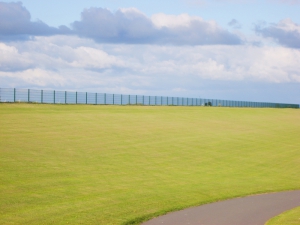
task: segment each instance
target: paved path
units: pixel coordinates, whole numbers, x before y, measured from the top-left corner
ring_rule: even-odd
[[[143,225],[263,225],[271,218],[287,210],[300,206],[300,190],[298,191],[291,191],[275,193],[255,195],[241,198],[237,198],[229,200],[208,204],[179,211],[166,214],[166,215],[153,219],[142,224]]]

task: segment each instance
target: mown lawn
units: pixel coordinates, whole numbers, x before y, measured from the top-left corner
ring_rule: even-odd
[[[165,212],[214,201],[257,193],[272,192],[285,190],[300,189],[300,109],[273,109],[159,106],[110,106],[76,105],[8,104],[0,104],[0,224],[134,224]]]

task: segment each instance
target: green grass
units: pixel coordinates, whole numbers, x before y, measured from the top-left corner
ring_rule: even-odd
[[[169,211],[220,200],[257,193],[273,192],[300,188],[300,144],[299,140],[300,128],[300,109],[268,109],[205,107],[115,106],[19,104],[0,104],[0,224],[137,224],[142,221]]]
[[[297,208],[290,210],[279,215],[273,218],[266,223],[266,225],[299,225],[300,223],[300,207],[297,207]]]

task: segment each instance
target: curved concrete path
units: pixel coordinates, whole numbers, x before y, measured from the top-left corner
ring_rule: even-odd
[[[217,225],[263,225],[271,218],[283,212],[291,209],[300,206],[300,190],[295,191],[290,191],[275,193],[255,195],[241,198],[237,198],[219,202],[204,205],[166,214],[166,215],[155,218],[142,224],[143,225]]]

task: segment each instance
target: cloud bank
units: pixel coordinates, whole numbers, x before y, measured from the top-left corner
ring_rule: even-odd
[[[152,44],[192,45],[213,45],[217,44],[226,45],[232,45],[241,44],[242,40],[236,35],[222,28],[215,21],[206,21],[199,17],[193,17],[186,14],[176,16],[163,14],[152,15],[151,19],[138,10],[133,8],[125,9],[120,9],[113,13],[110,10],[101,8],[92,8],[86,9],[82,12],[80,21],[76,21],[71,24],[72,29],[62,25],[58,28],[51,27],[41,21],[32,22],[30,14],[26,8],[22,6],[22,3],[6,3],[0,2],[0,38],[3,40],[29,39],[30,36],[48,36],[61,34],[68,35],[76,35],[83,37],[90,38],[100,43]]]
[[[256,33],[260,34],[264,37],[271,38],[278,42],[280,44],[287,47],[294,48],[300,48],[300,25],[295,23],[290,19],[285,19],[276,24],[272,24],[266,27],[262,24],[257,24],[255,28]]]
[[[58,28],[51,27],[41,21],[31,22],[31,16],[29,12],[20,2],[16,3],[12,2],[13,3],[8,3],[0,2],[0,39],[9,40],[28,39],[29,36],[47,36],[59,34],[67,34],[71,32],[66,26],[62,26]]]
[[[105,45],[93,44],[82,46],[82,39],[74,37],[56,36],[54,37],[41,37],[33,41],[11,44],[0,44],[0,70],[3,75],[16,73],[21,74],[25,72],[38,70],[48,71],[47,74],[56,74],[62,78],[68,78],[70,85],[87,83],[92,85],[96,82],[113,83],[126,87],[133,85],[127,82],[134,78],[138,86],[144,88],[161,86],[161,83],[169,83],[173,87],[181,87],[185,82],[192,86],[197,86],[195,82],[201,79],[227,81],[251,81],[277,83],[295,82],[300,84],[300,66],[299,62],[300,56],[299,50],[280,47],[230,46],[164,46],[142,45],[129,45],[115,44]],[[90,74],[92,79],[85,77]],[[65,43],[60,40],[66,38]]]
[[[184,14],[176,16],[163,14],[157,14],[149,18],[136,9],[122,9],[118,10],[114,13],[106,9],[98,8],[91,8],[86,10],[82,13],[81,20],[71,24],[75,32],[80,36],[91,38],[100,43],[125,43],[148,44],[163,44],[186,45],[208,45],[217,44],[232,45],[241,44],[242,40],[238,36],[227,31],[218,26],[214,21],[205,21],[199,17],[194,17]]]

